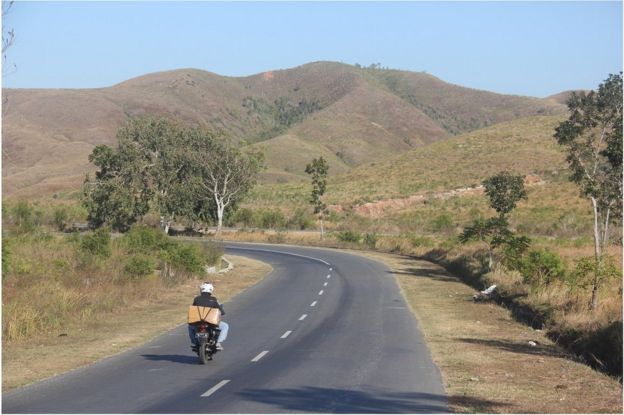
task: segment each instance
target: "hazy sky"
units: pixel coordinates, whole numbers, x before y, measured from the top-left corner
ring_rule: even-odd
[[[622,71],[622,2],[265,2],[86,2],[16,2],[4,21],[5,28],[14,28],[15,44],[8,51],[3,86],[25,88],[77,88],[109,86],[130,78],[155,71],[192,67],[230,76],[250,75],[267,70],[289,68],[314,61],[325,60],[364,65],[379,63],[387,67],[415,71],[426,71],[450,83],[498,92],[542,97],[568,89],[593,89],[610,74]]]

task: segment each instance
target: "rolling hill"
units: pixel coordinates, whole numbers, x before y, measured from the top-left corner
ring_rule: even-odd
[[[78,188],[86,172],[93,170],[86,158],[96,144],[115,145],[117,130],[129,117],[147,115],[170,117],[189,124],[217,129],[240,141],[265,148],[269,167],[262,177],[265,182],[285,182],[302,177],[305,162],[322,155],[329,160],[332,174],[342,173],[362,164],[373,162],[489,125],[534,115],[561,114],[566,108],[553,100],[497,94],[448,84],[429,74],[382,69],[370,69],[330,62],[315,62],[291,69],[271,71],[251,76],[234,78],[194,69],[183,69],[144,75],[107,88],[83,89],[6,89],[2,91],[8,101],[3,116],[3,187],[5,196],[49,195],[55,192]]]

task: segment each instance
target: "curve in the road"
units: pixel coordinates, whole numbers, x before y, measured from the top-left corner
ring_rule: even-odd
[[[217,354],[214,361],[202,367],[189,347],[189,340],[184,325],[137,348],[89,366],[3,395],[3,412],[12,413],[88,413],[99,412],[196,413],[267,413],[290,412],[353,413],[418,413],[447,412],[447,400],[438,370],[432,361],[423,338],[391,272],[378,262],[333,250],[269,245],[227,244],[226,252],[239,253],[268,263],[275,269],[266,279],[236,297],[226,305],[226,319],[232,328],[224,351]]]

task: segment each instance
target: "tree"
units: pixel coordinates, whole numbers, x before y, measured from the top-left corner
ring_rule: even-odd
[[[200,129],[189,130],[187,156],[191,162],[196,190],[196,196],[204,200],[208,199],[214,201],[217,224],[216,236],[220,234],[222,228],[224,214],[227,209],[231,209],[256,183],[257,175],[264,166],[262,153],[249,150],[245,152],[235,147],[232,142],[223,138],[216,137],[208,131]]]
[[[486,243],[488,250],[488,269],[492,269],[494,261],[494,251],[500,247],[504,248],[503,256],[507,263],[517,263],[520,257],[530,245],[530,239],[525,236],[517,236],[509,227],[507,216],[516,206],[517,201],[528,198],[524,186],[524,178],[520,176],[514,176],[506,170],[483,181],[485,192],[490,200],[490,207],[497,211],[498,217],[486,219],[477,219],[470,225],[466,227],[459,237],[461,243],[477,240]]]
[[[306,165],[305,173],[311,175],[312,185],[313,187],[310,200],[310,204],[312,204],[314,208],[314,213],[319,215],[321,228],[320,229],[321,239],[324,239],[324,233],[323,222],[324,216],[327,212],[326,204],[323,202],[322,198],[325,192],[326,188],[327,177],[329,166],[325,160],[321,157],[318,159],[313,159],[312,163]]]
[[[96,173],[94,182],[87,177],[83,189],[83,202],[89,213],[89,222],[94,228],[108,223],[115,229],[125,231],[140,217],[146,214],[152,204],[161,216],[162,229],[167,233],[170,225],[177,216],[188,216],[195,202],[191,197],[191,192],[189,176],[191,172],[189,164],[184,158],[184,129],[165,119],[139,118],[130,120],[117,133],[119,143],[116,149],[105,146],[97,146],[88,159],[101,169]]]
[[[594,215],[593,231],[595,267],[590,306],[593,311],[597,306],[597,293],[605,268],[604,257],[609,241],[609,225],[622,216],[622,72],[618,75],[611,74],[600,86],[597,91],[573,93],[567,103],[570,114],[569,119],[561,122],[555,131],[554,136],[559,144],[564,147],[567,154],[566,159],[572,172],[570,179],[578,185],[582,196],[590,199]]]
[[[107,223],[115,230],[125,231],[141,216],[148,212],[149,206],[150,193],[125,164],[119,152],[105,145],[96,146],[89,156],[89,161],[99,168],[93,181],[88,174],[83,185],[82,201],[88,213],[88,220],[91,227],[98,228]]]
[[[513,176],[509,171],[503,171],[487,179],[483,183],[486,195],[490,198],[490,206],[498,212],[500,218],[504,217],[514,209],[518,201],[527,198],[527,194],[524,188],[524,176]]]

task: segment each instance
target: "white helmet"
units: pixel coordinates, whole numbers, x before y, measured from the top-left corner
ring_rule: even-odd
[[[201,284],[200,288],[200,292],[203,293],[205,292],[211,294],[213,293],[214,287],[211,283],[205,282]]]

